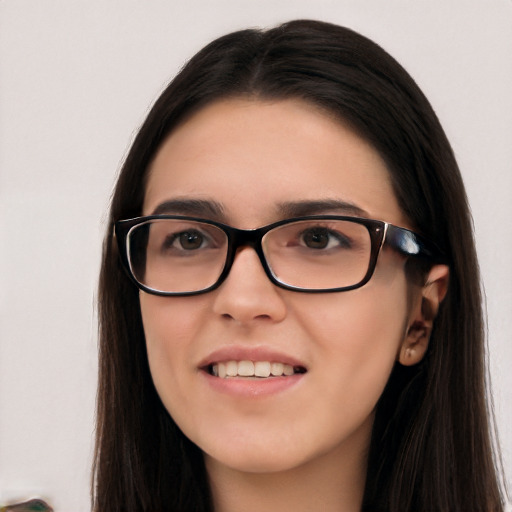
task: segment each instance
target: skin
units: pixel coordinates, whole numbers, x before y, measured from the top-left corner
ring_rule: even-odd
[[[253,249],[240,249],[228,278],[218,289],[202,295],[187,297],[158,297],[141,292],[140,301],[152,377],[163,403],[184,433],[203,450],[217,511],[277,509],[290,510],[360,510],[366,471],[366,463],[375,406],[396,361],[414,365],[424,356],[435,310],[446,289],[447,269],[435,266],[423,287],[406,282],[403,258],[391,250],[382,250],[373,278],[363,288],[343,293],[304,294],[278,288],[268,280]],[[270,102],[232,98],[206,106],[177,128],[165,142],[151,165],[142,214],[148,215],[170,198],[211,200],[223,206],[220,221],[247,230],[282,219],[281,203],[314,200],[341,200],[355,205],[369,217],[411,228],[396,200],[386,166],[375,149],[343,125],[303,101],[293,100]],[[263,397],[243,397],[220,393],[209,385],[198,365],[215,350],[232,346],[271,349],[298,359],[308,369],[297,384],[284,391]],[[316,211],[320,214],[348,214],[336,209]]]

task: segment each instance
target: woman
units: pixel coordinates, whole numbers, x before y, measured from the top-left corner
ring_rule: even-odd
[[[378,46],[352,31],[322,22],[294,21],[268,31],[249,30],[227,35],[208,45],[189,62],[159,98],[139,132],[123,166],[113,198],[100,282],[100,377],[94,499],[94,510],[296,510],[441,511],[502,510],[486,408],[483,330],[477,264],[465,192],[451,148],[430,105],[406,72]]]

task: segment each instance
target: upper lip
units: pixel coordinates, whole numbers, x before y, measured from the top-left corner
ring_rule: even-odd
[[[294,357],[277,350],[270,347],[251,347],[235,345],[217,349],[212,352],[199,363],[199,368],[204,368],[216,363],[228,361],[261,361],[276,362],[290,365],[294,367],[301,367],[307,370],[305,363]]]

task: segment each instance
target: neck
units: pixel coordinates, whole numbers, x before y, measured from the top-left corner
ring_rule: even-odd
[[[357,441],[350,446],[344,445],[305,463],[284,471],[268,473],[256,473],[241,471],[229,467],[205,455],[205,460],[210,482],[216,512],[259,512],[263,510],[292,510],[296,512],[309,512],[313,510],[322,510],[322,512],[360,512],[365,484],[368,445],[362,446]]]

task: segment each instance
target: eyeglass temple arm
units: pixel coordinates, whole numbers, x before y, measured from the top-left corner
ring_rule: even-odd
[[[410,256],[418,256],[433,259],[443,259],[443,254],[435,245],[419,235],[407,229],[395,226],[391,224],[386,224],[385,242],[395,249],[404,254]]]

